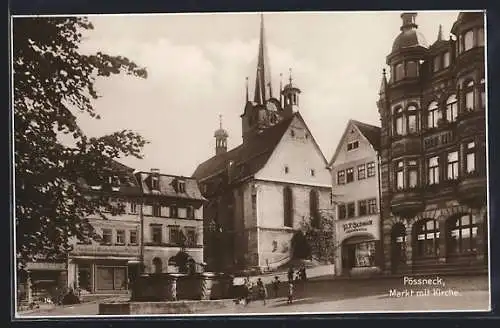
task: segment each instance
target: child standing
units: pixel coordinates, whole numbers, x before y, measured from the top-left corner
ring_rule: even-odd
[[[288,300],[287,302],[288,304],[292,304],[294,293],[295,287],[293,281],[289,282],[288,296]]]
[[[276,299],[278,297],[278,293],[279,289],[280,281],[278,276],[275,276],[275,278],[272,284],[273,284],[274,295]]]

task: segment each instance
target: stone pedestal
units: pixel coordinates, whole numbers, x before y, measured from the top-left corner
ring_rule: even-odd
[[[212,295],[212,291],[214,283],[215,277],[216,279],[216,274],[212,272],[204,272],[206,273],[202,273],[200,281],[201,287],[200,285],[201,291],[201,299],[204,300],[210,300]]]

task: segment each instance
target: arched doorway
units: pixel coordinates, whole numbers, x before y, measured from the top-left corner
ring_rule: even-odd
[[[391,233],[391,269],[393,273],[397,273],[400,268],[406,264],[406,228],[403,223],[398,223],[393,226]]]
[[[162,260],[160,258],[156,257],[153,260],[154,273],[162,273]]]
[[[291,242],[291,258],[294,259],[310,259],[311,257],[311,248],[307,240],[302,231],[296,231],[292,237]]]

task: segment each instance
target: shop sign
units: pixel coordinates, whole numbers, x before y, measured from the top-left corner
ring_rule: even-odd
[[[367,231],[368,227],[373,225],[373,221],[374,220],[371,219],[367,220],[359,221],[355,222],[351,222],[343,224],[343,229],[344,233],[350,233],[354,232]]]
[[[28,270],[52,270],[59,271],[67,269],[65,263],[61,263],[41,262],[31,262],[27,263],[26,268]]]

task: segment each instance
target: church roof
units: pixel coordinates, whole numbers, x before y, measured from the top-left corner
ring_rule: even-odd
[[[298,117],[302,119],[299,113],[297,112],[290,117],[286,118],[272,127],[265,129],[261,134],[257,135],[235,148],[225,153],[217,155],[198,165],[192,177],[198,180],[202,180],[219,174],[227,171],[229,163],[232,162],[232,174],[234,178],[239,180],[252,175],[259,171],[265,165],[284,134],[287,130],[294,117]]]

